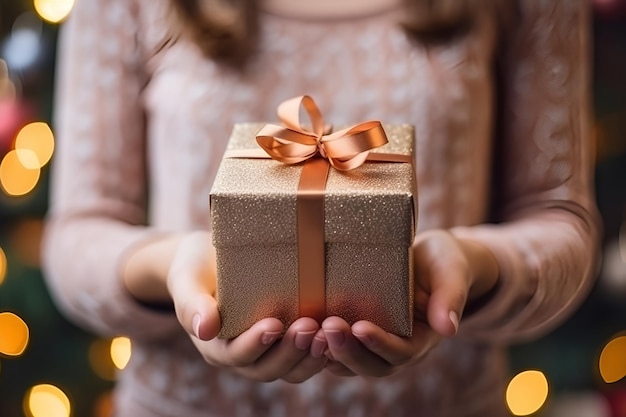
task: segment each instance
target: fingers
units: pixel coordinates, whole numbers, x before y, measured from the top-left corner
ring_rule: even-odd
[[[432,330],[426,323],[417,321],[415,323],[412,337],[408,338],[396,336],[367,321],[361,321],[356,323],[351,327],[343,320],[337,317],[332,317],[325,320],[322,326],[325,336],[328,340],[329,351],[327,355],[331,358],[327,365],[327,369],[334,374],[346,376],[353,375],[373,376],[380,377],[392,374],[402,367],[420,361],[440,340],[441,336]]]
[[[328,347],[333,360],[340,363],[353,373],[366,376],[384,376],[389,375],[395,371],[394,366],[369,349],[354,336],[350,327],[343,319],[336,317],[330,317],[325,320],[322,325],[323,330],[328,343]]]
[[[310,318],[302,318],[293,323],[283,335],[283,325],[278,319],[268,318],[258,322],[245,332],[232,340],[215,339],[208,341],[193,339],[196,346],[207,362],[215,366],[228,367],[238,374],[257,381],[269,382],[281,378],[288,382],[294,383],[301,382],[320,372],[328,360],[323,356],[315,358],[309,353],[314,338],[319,330],[319,326],[316,321]]]
[[[220,339],[216,339],[203,343],[196,343],[206,360],[213,365],[240,368],[250,367],[256,363],[265,353],[271,349],[275,342],[281,338],[283,333],[284,327],[280,320],[273,318],[266,318],[256,323],[250,328],[237,337],[229,340]]]
[[[362,321],[355,323],[352,327],[352,333],[367,348],[393,366],[400,366],[414,362],[422,357],[439,342],[441,337],[429,327],[426,323],[418,321],[414,323],[412,336],[409,338],[400,337],[387,332],[370,322],[366,321]]]
[[[342,363],[329,359],[326,368],[328,371],[337,376],[341,376],[346,377],[356,376],[356,373],[352,371],[344,365]]]
[[[312,376],[318,373],[326,367],[329,360],[324,354],[327,349],[327,343],[323,335],[323,330],[320,329],[316,321],[314,326],[318,329],[313,333],[313,337],[308,348],[302,340],[298,341],[298,335],[296,335],[295,344],[297,348],[307,351],[303,358],[288,371],[281,379],[291,383],[299,383],[308,379]],[[310,334],[309,332],[302,332],[308,336],[306,342]]]
[[[289,375],[294,379],[307,378],[311,375],[306,375],[310,369],[321,368],[318,363],[324,362],[320,358],[316,361],[310,360],[299,370],[293,368],[301,362],[305,357],[309,356],[309,350],[314,337],[319,329],[319,326],[316,321],[310,318],[300,318],[293,323],[285,333],[286,334],[261,356],[259,355],[255,361],[240,365],[247,365],[245,369],[241,369],[239,373],[251,378],[264,381],[272,381]],[[232,341],[239,342],[241,335]]]

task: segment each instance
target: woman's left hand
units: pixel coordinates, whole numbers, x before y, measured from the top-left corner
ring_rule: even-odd
[[[418,235],[414,244],[415,296],[415,317],[412,337],[400,337],[387,332],[369,321],[359,321],[351,326],[340,317],[329,317],[322,324],[322,328],[317,337],[326,339],[328,346],[327,356],[330,360],[326,368],[337,375],[386,376],[421,360],[438,344],[442,337],[451,337],[457,333],[461,316],[467,304],[488,292],[497,282],[499,271],[497,263],[492,253],[484,246],[476,242],[457,238],[447,231],[435,230]]]

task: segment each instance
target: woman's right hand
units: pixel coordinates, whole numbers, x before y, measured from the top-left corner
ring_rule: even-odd
[[[220,319],[215,296],[215,255],[210,233],[206,232],[194,232],[179,239],[166,279],[166,284],[173,301],[178,319],[191,338],[195,346],[209,364],[219,367],[226,367],[243,376],[260,381],[271,381],[279,379],[294,383],[305,381],[325,368],[327,360],[323,352],[328,349],[319,324],[311,318],[300,318],[285,330],[283,325],[278,319],[268,318],[261,320],[236,338],[228,340],[216,338],[220,328]]]

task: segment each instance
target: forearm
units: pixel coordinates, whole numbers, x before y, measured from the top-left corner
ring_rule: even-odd
[[[139,339],[152,339],[165,337],[180,328],[173,314],[165,314],[148,309],[141,305],[132,297],[122,281],[121,266],[128,253],[154,239],[158,239],[158,231],[142,226],[134,226],[113,218],[81,216],[64,216],[52,214],[48,221],[43,246],[43,267],[50,290],[57,304],[66,315],[74,321],[89,330],[107,336],[123,334]]]
[[[598,251],[598,228],[594,222],[563,210],[547,210],[503,225],[489,225],[453,229],[455,235],[480,242],[491,250],[498,262],[500,273],[498,287],[485,302],[463,325],[465,337],[494,341],[499,340],[505,342],[524,340],[544,334],[564,320],[585,298],[594,281]]]

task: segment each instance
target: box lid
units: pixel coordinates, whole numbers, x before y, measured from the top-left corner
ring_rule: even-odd
[[[211,220],[216,246],[241,246],[265,244],[295,243],[297,239],[296,214],[296,202],[299,179],[303,164],[286,165],[269,158],[265,159],[223,158],[210,194]],[[331,168],[328,177],[324,199],[325,225],[325,239],[327,243],[400,244],[410,245],[413,240],[417,201],[415,172],[411,163],[367,162],[354,170],[341,172]],[[372,152],[413,154],[414,142],[414,128],[409,125],[383,125],[390,143]],[[259,149],[254,136],[264,124],[248,123],[235,125],[228,146],[228,150],[245,149]]]

